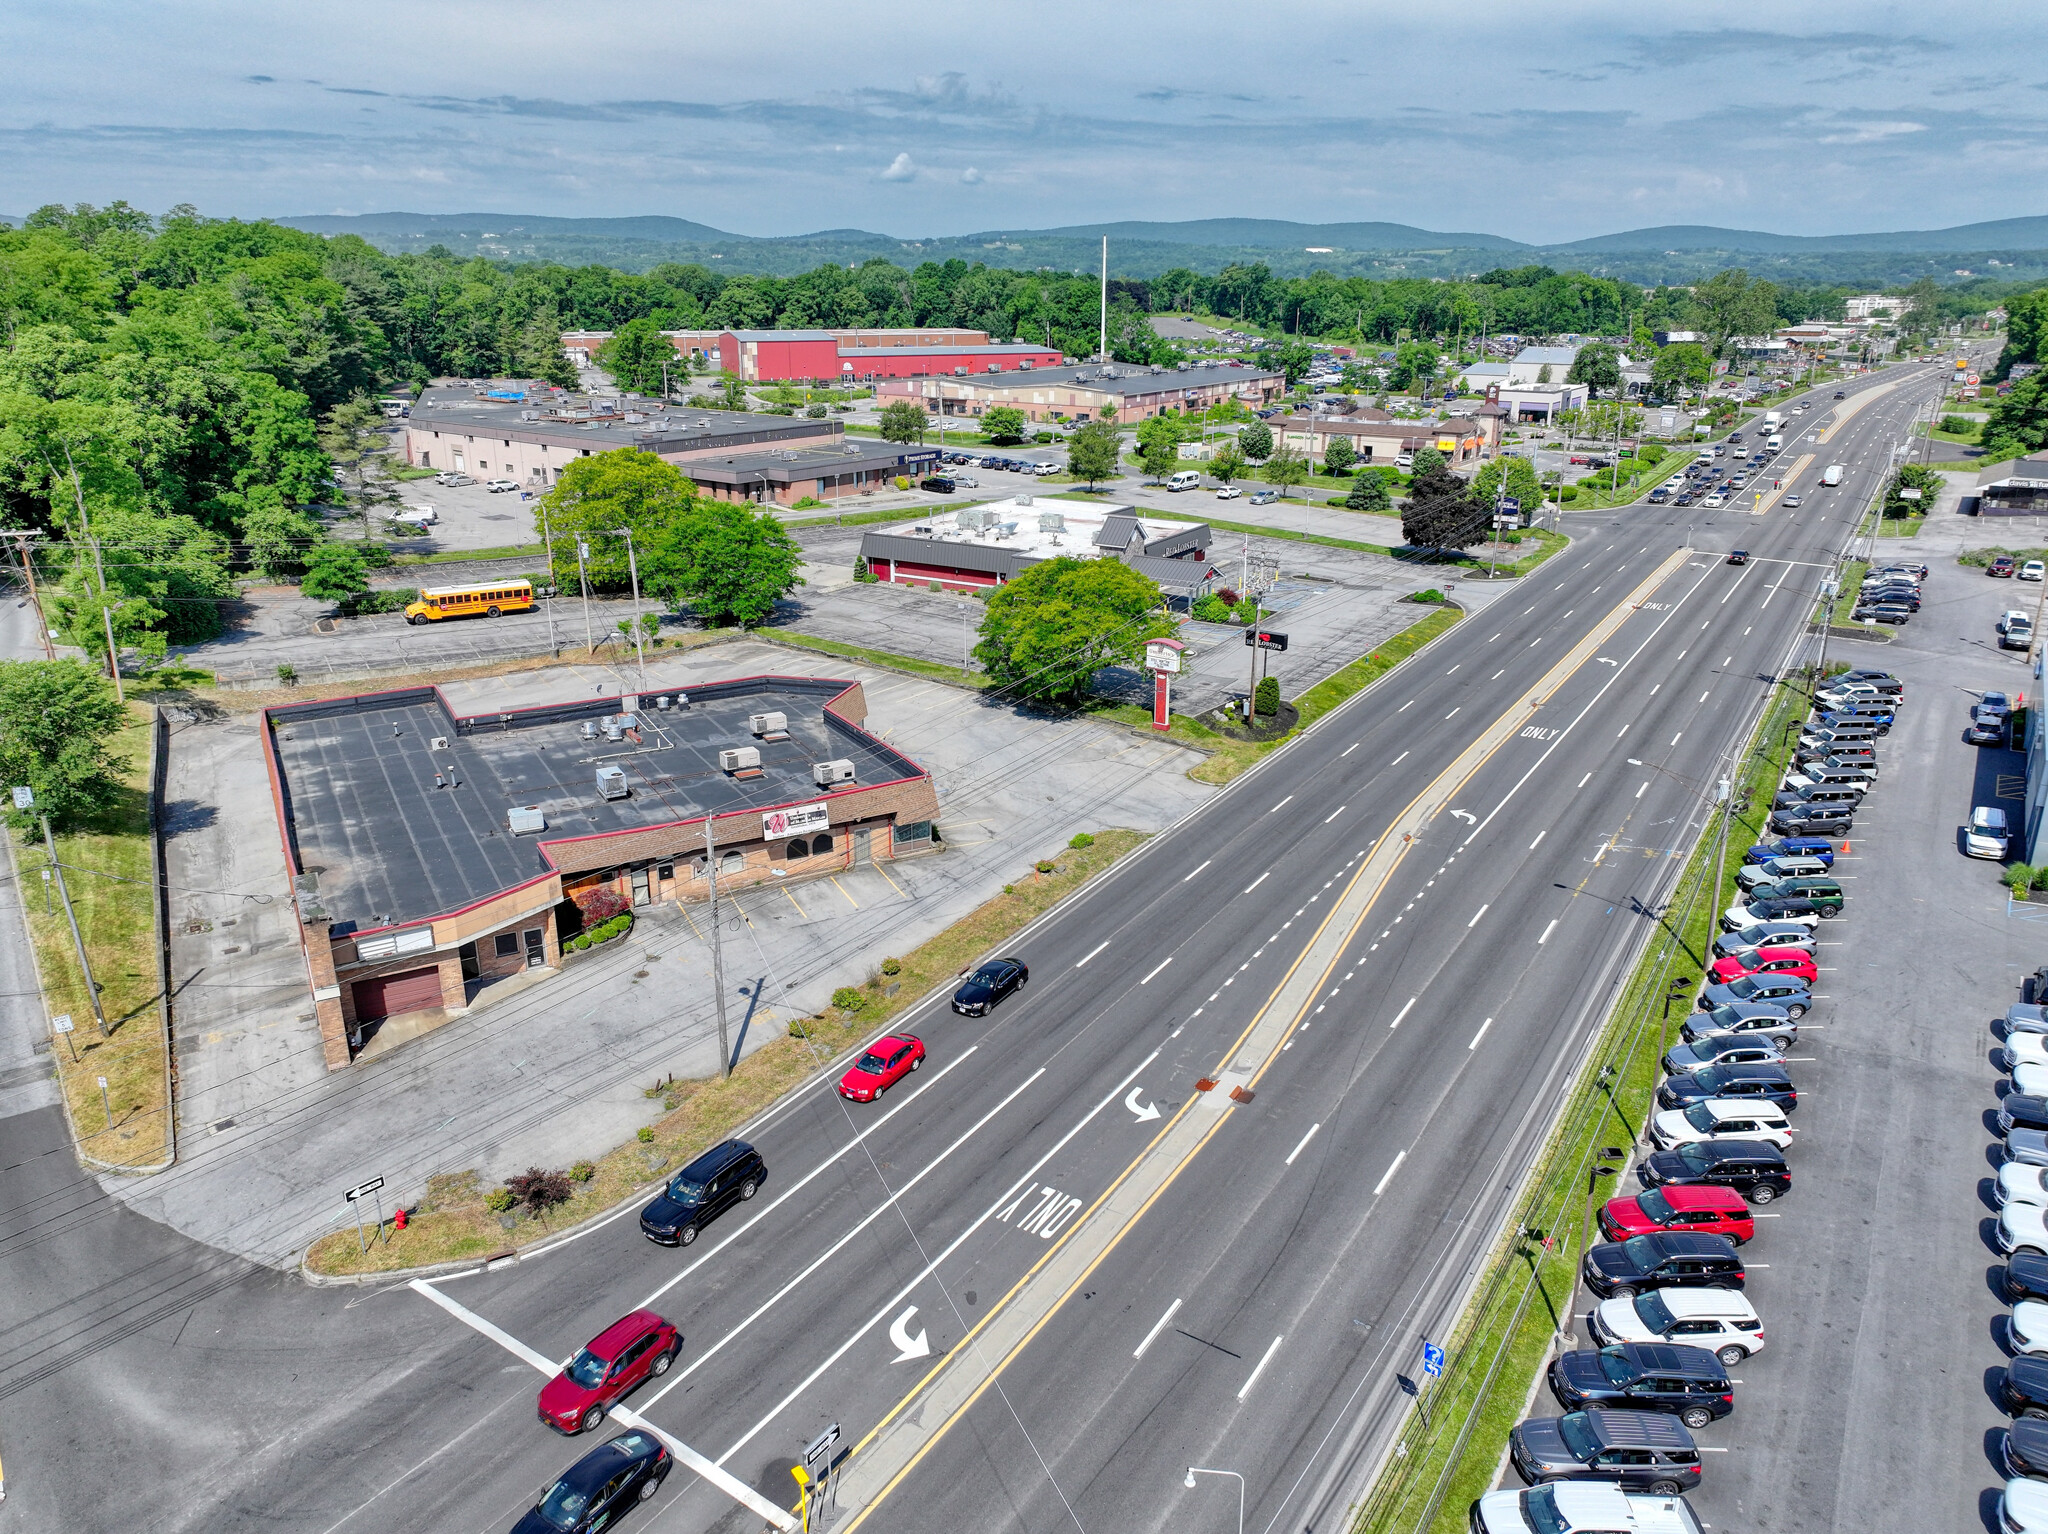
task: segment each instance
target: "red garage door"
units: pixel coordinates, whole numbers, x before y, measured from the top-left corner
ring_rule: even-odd
[[[439,968],[430,967],[354,983],[356,1015],[361,1020],[371,1020],[409,1011],[440,1006],[444,1002]]]

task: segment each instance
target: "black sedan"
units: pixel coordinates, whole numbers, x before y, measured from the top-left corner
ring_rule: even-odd
[[[599,1446],[574,1464],[542,1493],[539,1500],[515,1526],[511,1534],[590,1534],[613,1525],[632,1504],[652,1498],[673,1466],[670,1452],[653,1434],[635,1429],[627,1431]]]
[[[1025,985],[1028,979],[1028,968],[1019,958],[1005,957],[985,963],[972,973],[953,995],[951,1006],[955,1013],[968,1016],[986,1015],[1002,1000]]]
[[[1749,561],[1750,556],[1747,550],[1741,549],[1733,549],[1727,554],[1725,562],[1730,565],[1746,565]]]

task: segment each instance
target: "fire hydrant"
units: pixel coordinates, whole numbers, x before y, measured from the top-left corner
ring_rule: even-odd
[[[394,1217],[393,1226],[394,1231],[403,1231],[407,1228],[408,1218],[408,1211],[402,1206],[397,1209]]]

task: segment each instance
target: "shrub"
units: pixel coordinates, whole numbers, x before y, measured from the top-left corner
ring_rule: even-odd
[[[884,975],[893,976],[901,972],[901,961],[893,957],[885,957],[881,964],[881,971]]]
[[[906,490],[910,488],[911,480],[906,476],[896,476],[893,482],[896,489],[901,490]]]
[[[543,1216],[548,1209],[567,1201],[574,1191],[568,1175],[560,1171],[530,1167],[527,1171],[507,1179],[505,1187],[512,1195],[515,1202],[536,1216]]]
[[[570,1180],[579,1183],[588,1183],[595,1177],[596,1164],[586,1159],[575,1162],[569,1169],[567,1175]]]
[[[588,933],[571,939],[564,945],[569,951],[578,952],[586,950],[591,946],[592,938]]]
[[[1049,860],[1040,860],[1034,864],[1035,871],[1041,875],[1049,875],[1055,871],[1055,865]]]
[[[1579,495],[1579,487],[1573,483],[1557,486],[1553,492],[1553,498],[1561,503],[1568,503],[1577,499]]]
[[[865,1004],[865,1000],[854,987],[840,987],[833,992],[831,1000],[833,1006],[847,1012],[858,1012]]]
[[[804,495],[792,503],[791,510],[805,510],[822,508],[826,506],[826,502],[812,495]]]
[[[600,885],[576,892],[572,898],[586,926],[593,927],[600,925],[625,912],[628,908],[626,900],[610,887]]]
[[[1201,597],[1192,604],[1191,615],[1199,621],[1223,624],[1232,621],[1232,606],[1216,595],[1210,594]]]
[[[505,1213],[511,1210],[518,1200],[509,1188],[501,1187],[488,1192],[484,1200],[486,1208],[495,1213]]]
[[[1410,594],[1405,600],[1425,605],[1433,605],[1442,604],[1445,600],[1443,593],[1434,587]]]
[[[2002,878],[2016,897],[2025,898],[2033,880],[2034,871],[2030,866],[2023,863],[2015,863],[2005,869]]]
[[[828,411],[826,406],[821,404],[815,404],[808,407],[805,411],[805,416],[810,419],[823,419],[827,417]]]
[[[276,669],[278,680],[288,686],[297,684],[298,674],[293,666],[287,663],[280,663]]]
[[[1254,703],[1256,713],[1266,715],[1277,715],[1280,699],[1279,681],[1276,677],[1269,676],[1260,680],[1255,690]]]
[[[655,1138],[655,1134],[652,1126],[643,1126],[637,1132],[637,1137],[641,1144],[652,1143]]]
[[[366,590],[345,599],[336,605],[341,616],[351,617],[371,615],[399,611],[419,597],[418,588],[395,588]]]
[[[1942,416],[1939,427],[1939,431],[1953,436],[1972,437],[1976,435],[1978,423],[1969,418],[1958,415],[1951,414]]]
[[[1074,835],[1070,840],[1069,845],[1070,849],[1077,850],[1084,849],[1092,845],[1095,839],[1090,833],[1081,832]]]

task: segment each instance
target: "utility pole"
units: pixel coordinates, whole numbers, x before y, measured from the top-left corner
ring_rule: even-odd
[[[54,650],[34,576],[30,541],[41,535],[32,531],[0,530],[0,537],[16,541],[13,546],[22,570],[30,603],[36,614],[39,642],[44,650],[47,659],[55,659]]]
[[[617,530],[627,541],[633,605],[633,630],[640,689],[645,690],[644,650],[640,625],[641,606],[637,575],[637,567],[631,529],[624,528]]]
[[[108,649],[107,663],[117,694],[117,700],[125,705],[125,694],[120,677],[118,659],[111,622],[111,608],[109,604],[99,543],[91,534],[81,484],[68,442],[65,451],[82,532],[91,546],[100,592],[100,602],[106,642]]]
[[[586,567],[588,545],[579,534],[576,541],[579,573],[579,583],[586,633],[586,649],[594,656],[594,639],[592,634],[589,604],[589,594]]]
[[[1109,361],[1109,350],[1107,345],[1106,316],[1107,292],[1107,239],[1106,234],[1102,240],[1100,301],[1100,328],[1098,361],[1105,362]]]
[[[720,1049],[720,1078],[729,1078],[731,1070],[727,1017],[722,976],[722,952],[717,897],[717,854],[713,833],[713,817],[708,811],[705,817],[706,863],[710,892],[710,919],[714,990]]]
[[[73,939],[87,994],[102,1037],[110,1036],[99,994],[99,989],[93,977],[86,951],[55,847],[47,815],[40,817],[48,856]]]

